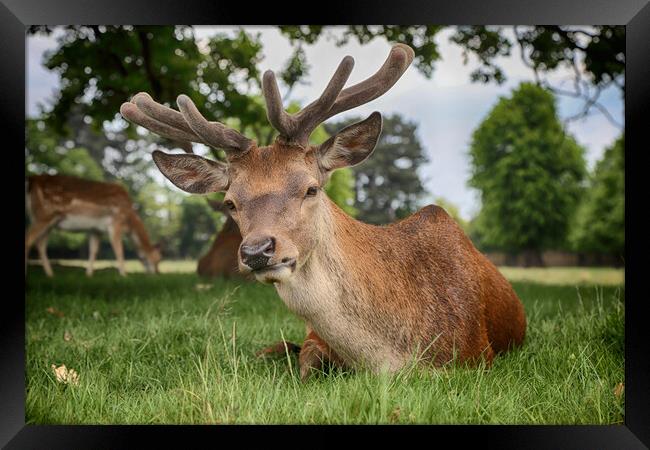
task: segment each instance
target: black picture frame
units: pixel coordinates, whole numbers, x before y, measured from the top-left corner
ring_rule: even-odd
[[[303,23],[338,24],[376,23],[451,24],[604,24],[626,25],[626,93],[625,97],[626,219],[625,392],[625,424],[614,426],[402,426],[382,427],[382,431],[392,434],[403,442],[453,442],[454,446],[470,441],[483,447],[508,448],[647,448],[650,444],[650,363],[648,330],[643,309],[645,297],[642,290],[644,257],[648,251],[647,239],[642,239],[648,223],[644,213],[645,192],[640,183],[644,166],[641,159],[649,148],[640,135],[650,122],[650,0],[495,0],[458,0],[438,3],[412,0],[374,2],[364,1],[329,1],[315,7],[307,2],[257,4],[252,2],[199,1],[195,0],[149,2],[142,0],[85,1],[81,0],[3,0],[0,10],[1,105],[4,140],[3,200],[12,204],[6,229],[20,225],[13,217],[22,217],[23,197],[18,193],[23,166],[18,148],[24,141],[26,26],[40,24],[245,24],[249,25]],[[3,306],[0,312],[0,357],[3,379],[0,385],[0,443],[7,448],[117,448],[135,446],[135,440],[172,445],[195,446],[196,439],[204,439],[212,446],[224,445],[226,435],[237,432],[240,442],[261,432],[282,433],[288,445],[323,444],[353,430],[368,436],[378,436],[376,428],[361,426],[346,427],[218,426],[61,426],[25,425],[25,306],[18,291],[25,288],[22,257],[9,258],[10,253],[21,254],[19,239],[5,239]],[[322,441],[291,436],[296,431],[310,431],[323,436]],[[9,295],[9,286],[16,289],[16,295]]]

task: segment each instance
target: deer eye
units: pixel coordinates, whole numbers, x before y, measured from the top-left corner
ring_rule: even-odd
[[[224,202],[224,206],[229,210],[233,211],[236,209],[235,205],[232,201],[228,200],[227,200],[225,201]]]
[[[316,186],[312,186],[307,189],[305,196],[306,197],[312,197],[316,195],[318,191],[318,187]]]

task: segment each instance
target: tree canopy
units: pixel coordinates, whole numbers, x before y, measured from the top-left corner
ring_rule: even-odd
[[[480,191],[482,208],[476,220],[476,231],[484,247],[510,251],[540,251],[548,248],[565,246],[569,223],[579,199],[586,170],[583,155],[583,150],[563,128],[557,117],[555,99],[552,93],[532,83],[523,83],[508,97],[502,97],[472,135],[470,154],[472,175],[469,184]]]
[[[492,82],[503,83],[507,78],[505,71],[500,67],[498,58],[510,55],[512,51],[516,51],[525,65],[530,68],[536,83],[560,95],[566,95],[584,100],[582,109],[568,120],[580,118],[597,111],[602,113],[614,124],[620,127],[620,123],[599,101],[601,92],[612,85],[620,89],[623,96],[625,83],[625,26],[564,26],[462,26],[452,27],[454,32],[449,40],[463,49],[466,63],[469,55],[474,55],[480,64],[471,74],[472,81],[487,83]],[[431,77],[441,56],[436,39],[439,33],[447,27],[435,25],[420,26],[380,25],[351,25],[343,28],[341,33],[335,35],[330,28],[321,26],[281,26],[279,30],[295,44],[313,44],[323,36],[334,41],[336,45],[343,45],[353,39],[363,45],[381,37],[390,43],[402,42],[411,46],[415,52],[414,66],[427,78]],[[551,83],[550,76],[560,68],[569,69],[573,76],[569,88]]]
[[[602,158],[597,164],[590,180],[590,185],[576,213],[576,219],[571,232],[571,242],[575,250],[586,252],[595,252],[625,256],[625,185],[624,136],[620,136],[605,152]]]
[[[525,65],[530,68],[537,84],[559,95],[566,95],[583,100],[583,107],[578,113],[566,119],[568,121],[587,116],[596,110],[602,113],[615,125],[621,127],[620,122],[598,101],[602,91],[611,86],[616,86],[624,96],[625,86],[625,28],[621,26],[512,26],[459,26],[451,40],[463,48],[466,56],[472,54],[478,58],[480,66],[472,72],[471,77],[473,81],[503,83],[506,79],[506,74],[498,64],[498,58],[510,55],[513,50],[518,52]],[[569,70],[573,77],[568,88],[550,81],[550,75],[562,68]]]

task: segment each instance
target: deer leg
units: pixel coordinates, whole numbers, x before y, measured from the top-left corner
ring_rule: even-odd
[[[48,237],[49,233],[46,232],[36,243],[40,259],[43,266],[45,272],[48,277],[53,277],[53,272],[49,260],[47,256],[47,245]]]
[[[256,356],[261,357],[283,356],[289,353],[300,353],[301,347],[293,343],[284,341],[281,341],[275,344],[264,348],[256,352]]]
[[[118,270],[121,276],[125,276],[126,274],[124,264],[124,256],[122,238],[122,230],[120,224],[113,224],[109,229],[109,236],[112,248],[115,254],[118,266]]]
[[[313,369],[321,370],[328,365],[332,365],[338,367],[343,367],[345,362],[312,330],[307,329],[309,332],[301,348],[299,356],[299,361],[301,380],[304,381],[309,377]]]
[[[89,258],[88,265],[86,271],[86,275],[89,277],[93,275],[94,269],[93,265],[95,261],[99,246],[100,240],[99,236],[95,233],[90,233],[89,238]]]
[[[28,229],[26,233],[25,240],[25,275],[27,272],[27,264],[29,252],[32,246],[38,241],[46,234],[47,234],[50,228],[55,225],[59,218],[53,218],[46,221],[37,221],[31,224]]]

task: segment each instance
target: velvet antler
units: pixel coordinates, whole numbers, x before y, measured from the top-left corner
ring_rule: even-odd
[[[135,95],[130,101],[121,105],[120,112],[124,118],[145,128],[163,137],[180,142],[192,142],[201,143],[224,150],[230,156],[247,151],[253,141],[218,122],[210,122],[206,120],[189,97],[185,95],[181,95],[176,99],[180,112],[155,102],[147,93],[142,92]],[[188,146],[184,145],[181,147],[188,153]]]
[[[337,114],[369,102],[387,92],[398,80],[414,59],[414,52],[409,46],[402,44],[396,44],[392,48],[385,62],[375,74],[363,81],[343,90],[354,65],[354,59],[348,55],[343,59],[321,96],[297,113],[292,115],[287,113],[283,108],[281,98],[274,73],[269,70],[264,73],[262,83],[263,92],[267,108],[267,116],[273,127],[280,132],[280,136],[287,142],[302,145],[307,144],[310,135],[320,123]]]

